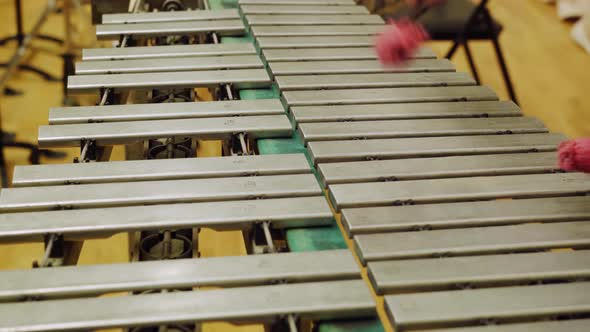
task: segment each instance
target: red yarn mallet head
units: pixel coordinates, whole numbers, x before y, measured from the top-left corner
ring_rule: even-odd
[[[385,30],[377,36],[375,47],[378,56],[382,64],[387,65],[395,65],[412,58],[421,44],[429,38],[427,33],[422,26],[406,19],[398,21],[389,20]]]
[[[590,173],[590,138],[583,138],[561,142],[558,149],[559,164],[560,168],[567,171],[578,171],[588,173]]]

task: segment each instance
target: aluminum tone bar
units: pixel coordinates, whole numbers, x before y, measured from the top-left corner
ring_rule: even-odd
[[[544,153],[529,153],[496,155],[462,156],[392,160],[380,160],[356,162],[334,163],[326,163],[320,164],[318,170],[325,186],[344,183],[373,182],[428,179],[481,176],[508,175],[543,173],[550,173],[559,171],[557,156],[553,151]]]
[[[292,126],[286,115],[270,115],[264,116],[231,117],[192,119],[117,122],[84,124],[70,124],[39,127],[38,142],[40,146],[49,147],[56,147],[79,146],[81,141],[88,140],[95,140],[98,145],[113,145],[130,143],[152,138],[162,138],[179,136],[194,137],[204,139],[225,139],[236,133],[248,133],[252,138],[291,137]]]
[[[337,6],[331,5],[315,5],[311,6],[306,4],[304,5],[253,5],[245,4],[240,6],[241,12],[247,16],[254,14],[262,14],[283,15],[288,14],[311,15],[334,14],[342,14],[346,15],[351,14],[370,14],[367,8],[363,6],[353,5],[341,5]]]
[[[542,281],[581,280],[590,277],[590,251],[582,250],[580,251],[531,253],[518,254],[441,258],[414,260],[381,261],[368,263],[368,269],[371,282],[379,294],[401,293],[446,290],[456,289],[457,285],[476,287],[484,287],[529,284]]]
[[[177,289],[206,286],[229,287],[262,285],[280,281],[294,283],[333,280],[360,279],[360,270],[349,250],[329,250],[325,251],[241,256],[144,262],[118,264],[65,267],[46,269],[1,271],[0,276],[3,282],[0,286],[0,302],[16,301],[26,298],[46,299],[50,298],[92,296],[115,292],[141,291],[159,289]]]
[[[281,91],[297,90],[364,88],[408,87],[450,86],[461,86],[476,85],[476,81],[466,73],[446,72],[440,73],[376,73],[354,74],[300,75],[294,75],[276,76],[275,79]]]
[[[237,9],[222,9],[218,10],[202,10],[180,11],[145,12],[139,13],[122,13],[106,14],[102,16],[102,24],[115,24],[122,23],[126,24],[133,23],[147,23],[168,22],[191,21],[208,21],[232,19],[241,19]]]
[[[92,94],[97,93],[102,89],[108,88],[120,90],[144,90],[156,88],[162,89],[175,88],[215,87],[221,84],[232,84],[238,88],[246,88],[265,87],[270,85],[271,81],[269,76],[265,69],[233,69],[229,70],[164,72],[150,73],[141,73],[102,75],[77,75],[69,77],[67,88],[69,93],[76,94]]]
[[[343,15],[335,14],[301,15],[296,14],[276,15],[268,15],[264,14],[258,15],[254,14],[250,14],[245,17],[250,26],[271,25],[269,26],[288,25],[367,25],[384,25],[384,20],[378,15],[354,14]]]
[[[373,73],[407,73],[430,72],[455,72],[455,67],[449,60],[431,59],[416,59],[406,64],[398,66],[384,66],[377,60],[332,61],[286,62],[268,63],[273,75],[302,75],[325,74],[350,74]]]
[[[585,332],[590,330],[590,319],[573,319],[569,320],[547,321],[541,321],[530,323],[507,324],[491,325],[487,325],[471,327],[431,330],[431,332],[553,332],[557,331],[580,332]]]
[[[238,55],[234,56],[213,56],[164,58],[158,59],[110,60],[77,62],[75,66],[75,75],[108,74],[135,73],[164,72],[206,70],[235,69],[241,69],[264,68],[262,61],[257,55]]]
[[[522,117],[510,117],[506,118],[477,118],[455,119],[432,119],[365,121],[343,122],[324,122],[299,124],[299,131],[305,142],[315,141],[384,138],[396,138],[442,136],[486,135],[495,134],[508,134],[541,133],[548,132],[541,121],[534,118]]]
[[[351,105],[299,106],[291,108],[291,112],[297,123],[318,122],[386,120],[425,119],[450,118],[473,118],[496,117],[517,117],[522,115],[519,108],[512,102],[483,101],[485,102],[428,103],[400,104],[373,104]]]
[[[141,46],[120,48],[95,48],[82,50],[82,61],[113,60],[145,59],[150,58],[165,58],[184,57],[215,56],[240,55],[255,55],[256,51],[253,44],[247,43],[234,43],[232,44],[204,44],[182,45]]]
[[[129,121],[161,120],[180,119],[226,117],[268,115],[280,115],[285,113],[282,103],[277,99],[261,99],[257,100],[242,100],[210,101],[170,103],[132,104],[93,106],[61,107],[51,108],[49,112],[49,125],[84,123],[95,123]]]
[[[299,197],[321,195],[322,191],[314,176],[310,174],[293,174],[287,175],[240,177],[136,182],[97,184],[33,187],[4,189],[0,195],[0,211],[5,212],[49,210],[68,208],[90,208],[191,202],[205,202],[249,199]]]
[[[374,261],[427,258],[499,254],[538,251],[562,248],[574,248],[584,249],[590,247],[590,223],[585,221],[544,224],[532,224],[456,229],[437,230],[417,232],[371,234],[354,236],[354,248],[363,264]]]
[[[383,25],[324,25],[317,26],[294,25],[290,26],[256,26],[252,27],[252,31],[255,37],[282,36],[345,36],[350,35],[373,36],[381,32],[383,29]]]
[[[340,89],[320,91],[308,90],[310,91],[287,91],[283,92],[283,97],[289,106],[335,105],[358,104],[406,103],[419,102],[445,102],[468,101],[496,101],[499,99],[492,90],[483,86],[466,86],[464,87],[433,87],[411,88],[383,88],[361,89]]]
[[[492,320],[502,323],[512,321],[541,320],[558,316],[568,316],[568,314],[586,314],[590,312],[590,282],[576,282],[561,284],[496,288],[476,290],[439,292],[422,294],[394,295],[385,297],[386,310],[397,330],[459,326],[472,325],[485,320]]]
[[[342,222],[349,237],[362,234],[420,230],[473,227],[496,226],[537,222],[556,222],[586,220],[590,220],[590,197],[580,196],[582,197],[558,197],[534,199],[502,200],[406,206],[357,208],[342,209]]]
[[[308,147],[311,157],[315,164],[327,162],[355,161],[370,160],[433,157],[492,154],[555,151],[559,143],[567,138],[560,134],[514,134],[512,135],[494,135],[423,138],[353,140],[339,141],[325,141],[309,142]]]
[[[14,213],[0,213],[0,243],[12,243],[43,242],[46,234],[62,234],[66,240],[82,240],[100,238],[107,238],[117,233],[137,231],[191,228],[208,228],[220,231],[233,230],[246,230],[263,221],[269,221],[272,229],[281,229],[298,227],[328,226],[333,224],[333,215],[324,196],[315,196],[311,197],[292,197],[288,198],[197,203],[152,205],[142,206],[53,211]]]
[[[44,165],[17,166],[14,171],[13,182],[14,187],[75,184],[125,182],[135,181],[185,179],[261,175],[276,175],[310,173],[311,171],[304,154],[282,154],[278,155],[262,155],[201,158],[143,160],[129,161],[116,161],[105,163],[58,164]]]
[[[127,296],[17,303],[0,304],[0,331],[57,331],[88,330],[108,328],[212,321],[250,322],[255,321],[267,321],[275,317],[293,313],[303,319],[333,319],[341,317],[352,318],[374,317],[376,313],[376,305],[368,288],[362,280],[340,281],[248,287],[217,290],[180,292]]]
[[[96,25],[96,35],[99,40],[117,39],[121,36],[125,35],[129,35],[137,37],[152,37],[176,35],[193,35],[204,34],[214,32],[222,36],[239,36],[244,34],[245,30],[243,22],[239,19],[229,19],[227,20],[201,21],[183,21],[151,23],[117,24],[104,24]]]
[[[258,44],[263,51],[270,49],[282,49],[305,48],[326,48],[335,47],[339,48],[344,47],[372,47],[374,44],[374,36],[308,36],[306,37],[259,37],[256,39]]]
[[[336,47],[332,48],[304,48],[282,49],[269,49],[263,50],[263,55],[267,62],[300,61],[308,61],[312,60],[316,61],[327,60],[370,60],[377,59],[377,55],[373,47],[343,47],[341,48]],[[433,59],[437,57],[430,48],[426,47],[421,47],[413,57],[417,59]]]
[[[590,175],[579,173],[559,173],[557,174],[543,174],[477,177],[389,182],[346,184],[338,184],[330,186],[330,195],[335,207],[339,210],[343,208],[373,206],[413,204],[470,201],[506,198],[536,198],[556,196],[581,195],[590,193]]]

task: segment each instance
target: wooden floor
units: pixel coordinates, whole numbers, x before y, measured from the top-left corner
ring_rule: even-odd
[[[505,29],[501,38],[511,73],[523,111],[528,115],[538,117],[554,132],[561,132],[571,137],[590,136],[590,57],[569,38],[570,24],[558,21],[553,8],[536,0],[493,0],[491,6],[493,15],[504,24]],[[48,107],[61,105],[62,99],[60,83],[49,83],[32,74],[23,72],[12,79],[9,86],[25,91],[25,95],[17,97],[5,97],[0,100],[2,124],[5,130],[16,132],[18,139],[35,143],[38,125],[46,124]],[[126,235],[120,235],[109,239],[89,241],[85,244],[79,264],[123,262],[128,260]],[[201,252],[205,256],[242,255],[244,250],[240,234],[235,232],[217,233],[202,233]],[[503,83],[494,55],[492,46],[486,43],[474,43],[473,48],[483,83],[493,88],[503,99],[506,95]],[[42,245],[0,245],[0,269],[30,268],[32,261],[42,256]],[[44,42],[36,42],[35,47],[44,48],[28,61],[58,76],[61,71],[60,47]],[[12,0],[0,0],[0,37],[13,32]],[[25,0],[26,21],[25,28],[29,28],[41,9],[40,1]],[[61,36],[63,28],[61,16],[53,15],[42,32]],[[11,164],[27,164],[27,154],[17,151],[7,151]],[[453,61],[460,71],[468,71],[464,55],[460,50]],[[86,26],[81,32],[84,38],[81,42],[91,46],[93,30]],[[0,48],[0,61],[7,60],[14,44]],[[227,325],[208,325],[204,331],[231,331]],[[434,48],[441,55],[445,53],[448,44],[435,44]],[[210,145],[208,151],[202,151],[201,155],[214,155],[217,149]],[[68,158],[57,162],[70,162],[77,151],[70,149]],[[113,159],[122,159],[123,151],[115,149]],[[94,100],[83,100],[82,104],[89,104]],[[260,327],[252,328],[248,331],[259,331]]]

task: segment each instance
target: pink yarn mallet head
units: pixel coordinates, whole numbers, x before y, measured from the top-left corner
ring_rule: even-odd
[[[429,38],[427,33],[422,26],[406,19],[398,21],[389,20],[385,30],[377,36],[375,46],[378,57],[383,65],[395,65],[412,58],[421,44]]]
[[[568,171],[578,171],[588,173],[590,173],[590,138],[582,138],[563,142],[559,145],[558,152],[559,165],[561,169]]]

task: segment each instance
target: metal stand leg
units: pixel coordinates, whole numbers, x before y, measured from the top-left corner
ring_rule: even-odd
[[[465,50],[466,56],[473,76],[477,83],[480,84],[480,81],[478,71],[474,61],[474,59],[467,41],[466,39],[462,44]]]
[[[505,83],[509,96],[511,100],[518,104],[517,98],[514,89],[504,57],[497,37],[494,37],[492,40],[497,58]]]
[[[451,47],[445,56],[446,59],[451,59],[455,53],[458,48],[460,44],[458,41],[454,41],[453,45]]]

